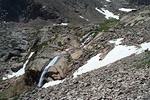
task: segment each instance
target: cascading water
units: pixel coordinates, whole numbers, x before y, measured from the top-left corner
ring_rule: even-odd
[[[55,57],[54,57],[44,69],[41,75],[39,80],[38,87],[41,87],[43,84],[44,77],[50,67],[56,64],[60,57],[61,56],[57,56]]]

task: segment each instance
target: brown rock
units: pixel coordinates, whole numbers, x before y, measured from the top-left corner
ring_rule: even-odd
[[[48,72],[49,74],[48,75],[54,79],[56,80],[65,78],[65,77],[67,74],[71,69],[71,59],[69,55],[63,55],[54,66],[51,67]]]
[[[83,51],[78,49],[79,50],[75,50],[71,55],[72,59],[74,60],[78,60],[81,56],[83,53]]]

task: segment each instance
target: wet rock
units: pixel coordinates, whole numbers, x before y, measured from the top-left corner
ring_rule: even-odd
[[[56,64],[49,69],[48,74],[49,76],[56,80],[59,80],[65,78],[68,73],[72,68],[71,67],[71,61],[72,61],[70,56],[67,54],[66,55],[62,55],[61,57]]]

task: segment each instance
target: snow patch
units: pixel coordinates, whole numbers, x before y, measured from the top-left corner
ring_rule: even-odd
[[[109,43],[115,44],[116,45],[120,45],[122,42],[123,38],[119,38],[119,39],[109,41]]]
[[[85,20],[88,21],[90,21],[82,16],[79,16],[80,18]]]
[[[111,2],[111,0],[106,0],[107,2]]]
[[[23,67],[19,70],[16,72],[12,72],[12,74],[7,74],[4,78],[3,76],[3,80],[6,80],[14,77],[18,77],[24,74],[25,72],[26,65],[27,65],[30,59],[34,53],[35,52],[31,52],[27,59],[23,65]]]
[[[62,23],[59,25],[66,26],[69,24],[67,23]]]
[[[101,54],[98,54],[90,59],[91,60],[87,61],[87,64],[86,64],[81,67],[73,74],[74,78],[77,77],[77,76],[87,72],[90,72],[91,71],[99,68],[110,64],[115,62],[121,59],[129,56],[133,54],[139,54],[145,51],[146,50],[150,50],[150,41],[149,43],[145,43],[147,42],[141,44],[140,46],[142,47],[138,48],[135,46],[120,45],[122,40],[124,39],[122,38],[118,39],[114,41],[114,40],[112,41],[108,41],[111,43],[115,43],[115,45],[114,49],[113,49],[106,55],[104,59],[100,60],[99,61],[100,57]]]
[[[136,9],[125,8],[121,8],[118,10],[125,12],[130,12],[136,10]]]
[[[46,88],[52,86],[59,85],[57,84],[63,83],[64,80],[58,80],[54,81],[51,81],[47,83],[45,83],[42,87],[42,88]]]
[[[150,51],[150,42],[147,43],[147,42],[143,43],[140,45],[141,49],[140,47],[137,53],[138,54],[139,54],[145,51],[146,50]]]
[[[69,24],[67,23],[63,23],[59,24],[53,24],[53,26],[67,26]]]
[[[104,5],[104,7],[107,7],[107,5]]]
[[[118,20],[119,20],[119,16],[117,15],[115,15],[111,12],[103,8],[99,9],[96,7],[95,10],[104,15],[105,15],[106,20],[107,19],[114,18]]]

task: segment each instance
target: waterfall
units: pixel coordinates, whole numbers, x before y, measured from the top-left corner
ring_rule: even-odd
[[[44,69],[41,75],[39,80],[38,87],[41,87],[43,83],[44,77],[50,67],[56,64],[60,57],[61,56],[57,56],[55,57],[54,57]]]

